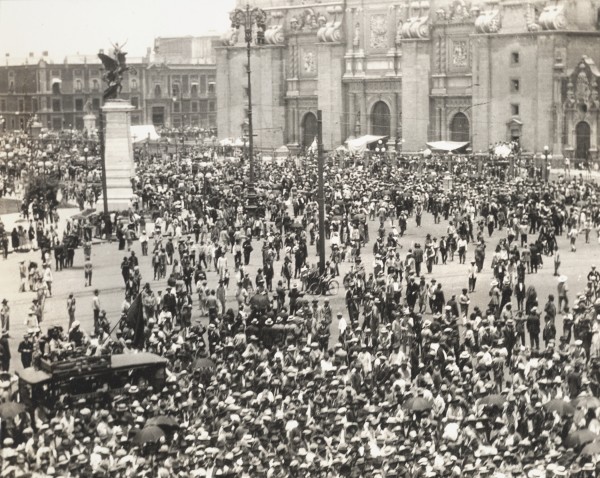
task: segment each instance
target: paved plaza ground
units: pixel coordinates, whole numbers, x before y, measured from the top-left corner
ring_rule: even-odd
[[[93,287],[84,287],[83,252],[81,248],[76,250],[74,268],[58,272],[54,271],[53,297],[47,299],[44,313],[43,330],[52,325],[67,327],[66,299],[71,291],[77,299],[76,317],[86,331],[91,332],[93,322],[92,305],[93,289],[100,289],[101,304],[113,326],[118,321],[124,296],[124,288],[120,270],[120,262],[127,253],[119,250],[116,241],[111,244],[105,242],[94,245],[92,255],[93,271]],[[41,263],[39,250],[27,253],[10,253],[7,260],[0,259],[0,295],[8,299],[11,309],[11,336],[10,340],[12,356],[11,369],[18,369],[22,366],[16,349],[26,329],[24,323],[34,292],[18,293],[19,281],[18,264],[20,260],[33,260]],[[591,233],[590,244],[585,244],[583,236],[577,240],[577,253],[570,252],[565,236],[559,237],[558,242],[562,259],[561,273],[568,276],[569,293],[571,301],[579,290],[583,290],[586,276],[592,264],[600,264],[600,247],[595,233]],[[456,257],[454,262],[435,266],[432,274],[424,274],[428,282],[434,277],[441,282],[447,301],[454,292],[458,297],[463,287],[467,287],[467,264],[461,265]],[[400,240],[402,258],[416,241],[424,244],[425,235],[430,232],[434,238],[446,234],[447,223],[434,224],[432,216],[426,213],[423,217],[423,226],[417,229],[414,218],[409,218],[407,234]],[[491,261],[494,248],[504,231],[496,231],[491,238],[486,238],[487,246],[485,266],[477,281],[476,291],[471,296],[471,307],[478,305],[484,310],[489,300],[488,293],[492,278]],[[536,274],[526,276],[526,285],[534,285],[538,292],[538,299],[542,307],[549,293],[556,294],[557,278],[553,276],[553,262],[551,257],[544,257],[544,267]],[[142,258],[140,243],[134,243],[134,250],[139,257],[143,283],[150,282],[154,291],[166,289],[166,280],[152,281],[151,256]],[[346,262],[340,265],[340,290],[336,296],[329,298],[334,312],[345,311],[342,277],[352,266]],[[373,240],[378,224],[372,220],[369,224],[371,241],[361,252],[368,273],[372,271],[373,261]],[[260,245],[255,244],[248,273],[253,277],[261,265]],[[63,229],[66,218],[77,213],[77,209],[61,209],[59,230]],[[227,298],[229,306],[236,308],[234,281],[229,286]],[[8,230],[18,218],[17,214],[2,215]],[[317,264],[316,246],[309,246],[309,263]],[[208,273],[208,284],[218,285],[214,270]],[[193,319],[200,319],[197,308],[197,298],[194,294]],[[275,264],[275,284],[280,275],[281,261]],[[562,319],[559,315],[556,326],[559,336],[562,330]],[[474,245],[470,243],[467,255],[468,259],[473,257]],[[332,328],[332,341],[337,339],[337,329],[334,324]],[[233,267],[233,256],[229,254],[229,265]],[[391,228],[388,220],[386,227]]]

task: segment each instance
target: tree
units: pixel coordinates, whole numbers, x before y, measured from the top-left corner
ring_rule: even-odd
[[[58,206],[57,195],[60,186],[58,176],[54,174],[50,174],[46,175],[37,175],[31,177],[27,185],[23,199],[23,208],[27,207],[36,200],[39,203],[47,203],[52,208]]]

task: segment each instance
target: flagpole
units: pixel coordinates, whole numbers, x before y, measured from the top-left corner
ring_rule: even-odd
[[[123,320],[123,319],[127,317],[127,314],[123,314],[119,320],[116,324],[110,331],[107,337],[111,337],[115,329],[120,325]],[[132,303],[133,304],[141,294],[142,293],[138,293],[138,294]],[[101,345],[106,341],[106,337],[105,339]],[[142,309],[142,314],[143,312],[143,307]]]

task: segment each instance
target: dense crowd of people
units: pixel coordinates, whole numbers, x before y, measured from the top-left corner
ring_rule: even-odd
[[[204,164],[142,154],[138,159],[134,201],[127,215],[69,220],[63,232],[42,221],[51,240],[36,265],[21,263],[21,289],[37,291],[28,322],[30,329],[19,346],[21,365],[39,367],[41,360],[60,361],[71,355],[99,356],[144,350],[168,359],[167,378],[162,388],[129,384],[115,396],[102,392],[91,398],[64,397],[2,422],[2,467],[6,476],[82,476],[381,477],[590,477],[599,475],[600,398],[600,274],[591,264],[583,290],[571,290],[560,265],[581,241],[599,241],[598,186],[576,176],[545,182],[517,174],[510,182],[471,171],[455,175],[451,189],[443,187],[443,176],[377,161],[359,168],[326,167],[326,268],[318,271],[317,245],[319,241],[316,165],[308,160],[299,168],[264,163],[253,196],[243,187],[244,167],[228,162]],[[71,294],[68,326],[43,330],[43,303],[51,295],[53,278],[81,244],[86,267],[85,286],[92,286],[91,235],[110,240],[123,257],[120,266],[125,294],[121,320],[113,334],[101,304],[102,290],[94,291],[94,326],[87,330],[74,318],[75,299]],[[464,289],[447,291],[435,275],[448,263],[464,276]],[[557,294],[538,296],[535,282],[541,274],[554,274]],[[326,290],[335,280],[344,294],[343,307],[336,307],[331,298],[307,293]],[[18,399],[14,375],[1,375],[6,399]],[[446,231],[437,237],[421,226],[426,215]],[[70,248],[56,256],[56,248],[70,236],[81,241]],[[494,279],[489,285],[477,280],[479,273],[491,267]],[[471,294],[484,287],[486,303],[472,303]],[[152,265],[153,277],[141,277],[140,262]],[[0,353],[5,367],[8,347],[0,340]],[[143,330],[132,310],[141,305]],[[407,243],[404,235],[415,232],[419,238]],[[4,342],[11,325],[3,319]],[[164,292],[154,285],[167,279]]]

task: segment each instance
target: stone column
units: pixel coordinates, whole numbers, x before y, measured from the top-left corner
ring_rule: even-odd
[[[346,8],[346,34],[345,39],[346,37],[346,50],[348,55],[354,51],[354,13],[352,8]]]
[[[355,109],[355,94],[349,91],[348,96],[348,117],[347,124],[345,129],[347,137],[354,136],[354,130],[356,118]],[[344,140],[347,138],[341,138]]]
[[[133,191],[131,181],[135,174],[135,168],[133,160],[133,149],[130,131],[130,113],[135,108],[126,100],[111,100],[106,102],[102,109],[105,115],[104,138],[105,143],[104,152],[108,207],[110,211],[121,211],[130,209],[130,202],[133,196]]]
[[[397,131],[398,104],[397,99],[397,93],[393,93],[392,97],[390,127],[390,137],[387,144],[387,148],[389,152],[394,152],[396,149],[396,142],[398,138],[396,137]]]
[[[367,103],[366,84],[363,83],[363,89],[361,93],[361,129],[360,134],[363,135],[369,134],[369,123],[368,118]]]
[[[296,105],[296,107],[294,111],[294,125],[293,129],[294,135],[294,141],[297,145],[301,145],[300,129],[299,120],[299,104],[297,100]]]

